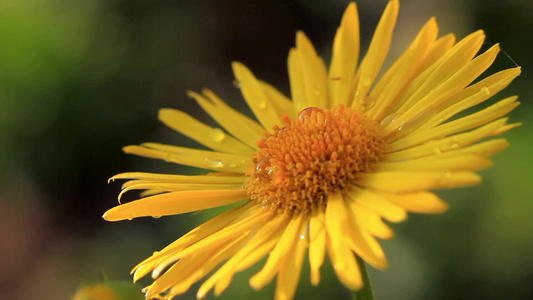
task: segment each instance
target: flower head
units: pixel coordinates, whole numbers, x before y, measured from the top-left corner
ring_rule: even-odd
[[[104,219],[114,221],[144,216],[174,215],[240,202],[238,206],[199,226],[134,267],[134,281],[150,273],[155,281],[145,289],[146,297],[168,299],[183,293],[218,267],[201,285],[197,295],[202,299],[212,288],[217,296],[229,285],[234,275],[268,256],[264,267],[249,280],[253,289],[260,289],[277,276],[276,299],[291,299],[296,289],[305,255],[308,251],[312,284],[320,283],[320,269],[327,252],[339,280],[349,289],[358,290],[363,286],[356,255],[374,267],[382,269],[387,267],[386,257],[376,238],[387,239],[393,237],[393,230],[383,221],[400,222],[406,218],[407,212],[438,213],[447,210],[447,204],[429,190],[478,184],[482,179],[474,172],[492,165],[488,157],[508,147],[504,139],[484,139],[504,133],[520,124],[508,124],[505,115],[519,104],[514,97],[504,99],[475,113],[457,118],[457,114],[485,101],[508,85],[520,72],[520,68],[506,69],[473,83],[493,62],[499,50],[498,44],[476,57],[484,41],[484,33],[478,30],[456,43],[452,33],[438,38],[438,28],[434,17],[426,23],[407,49],[381,77],[377,77],[388,51],[399,7],[398,1],[389,1],[366,54],[358,66],[359,44],[358,13],[354,2],[348,6],[334,40],[331,64],[328,70],[311,43],[301,31],[296,34],[296,47],[290,50],[288,64],[292,100],[267,83],[258,80],[247,67],[235,61],[232,66],[245,100],[259,121],[254,121],[230,107],[209,90],[188,93],[205,111],[225,129],[208,127],[180,110],[166,109],[160,111],[159,119],[170,127],[212,149],[208,151],[153,143],[124,147],[125,152],[209,170],[206,174],[193,176],[144,173],[122,173],[111,179],[131,179],[124,184],[123,193],[135,189],[145,190],[144,198],[114,207],[105,213]]]

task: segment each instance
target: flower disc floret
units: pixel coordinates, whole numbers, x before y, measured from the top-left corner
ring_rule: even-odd
[[[328,194],[343,189],[354,182],[359,172],[369,172],[385,150],[385,141],[379,137],[381,126],[350,108],[340,105],[331,110],[312,107],[302,110],[293,121],[287,116],[283,116],[284,126],[275,126],[273,134],[266,133],[266,137],[258,142],[259,150],[252,155],[252,164],[247,171],[245,186],[251,198],[266,206],[270,206],[284,212],[307,211],[319,206],[325,207]]]

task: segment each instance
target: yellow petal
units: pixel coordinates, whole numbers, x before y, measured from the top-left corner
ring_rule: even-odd
[[[441,159],[447,159],[453,157],[458,157],[466,155],[472,155],[484,157],[489,157],[503,150],[509,146],[509,143],[504,139],[495,139],[479,143],[466,147],[455,150],[438,155],[437,157]]]
[[[133,190],[151,190],[158,191],[158,193],[169,192],[188,191],[211,190],[223,190],[230,189],[234,190],[242,188],[242,183],[238,184],[211,184],[169,183],[147,182],[133,183],[136,181],[130,181],[127,186],[123,187],[123,189],[118,196],[119,201],[123,195],[127,192]]]
[[[324,259],[326,244],[326,231],[324,223],[324,212],[322,208],[318,208],[313,211],[310,219],[309,230],[309,260],[311,272],[311,283],[315,286],[319,285],[320,279],[320,268],[323,263]]]
[[[381,269],[386,269],[388,266],[388,262],[385,257],[384,253],[379,243],[367,231],[360,227],[353,227],[355,224],[347,231],[348,235],[348,245],[354,252],[368,263],[376,268]]]
[[[346,203],[354,202],[374,212],[392,222],[399,222],[404,221],[407,217],[406,211],[376,194],[364,189],[353,186],[346,190],[345,195],[347,196]]]
[[[420,125],[418,131],[433,127],[444,122],[455,115],[486,100],[508,86],[521,72],[520,68],[514,68],[499,72],[482,80],[475,84],[467,88],[447,101],[447,107],[441,111],[426,123]]]
[[[298,31],[296,35],[296,52],[299,57],[300,68],[304,86],[304,91],[309,105],[315,107],[329,107],[329,101],[328,96],[326,68],[323,61],[317,54],[312,44],[302,31]]]
[[[394,233],[390,227],[383,222],[379,214],[372,211],[359,204],[355,201],[348,201],[348,205],[358,221],[359,225],[365,229],[370,233],[375,236],[382,239],[389,239],[393,237]]]
[[[265,129],[270,130],[276,125],[281,124],[281,119],[261,85],[260,81],[256,78],[248,68],[239,62],[233,62],[232,65],[235,76],[239,82],[243,96],[248,105]]]
[[[361,63],[361,65],[356,75],[355,84],[355,94],[353,103],[351,104],[353,108],[357,108],[364,104],[365,98],[375,79],[387,55],[392,38],[392,34],[396,21],[399,9],[399,1],[390,0],[378,24],[368,50]]]
[[[234,176],[214,176],[213,174],[203,175],[193,175],[191,176],[185,175],[163,174],[155,173],[133,172],[126,172],[115,175],[108,180],[111,181],[125,179],[138,179],[147,182],[154,181],[158,182],[179,183],[203,183],[226,184],[236,184],[244,182],[244,177],[242,175]]]
[[[351,249],[344,244],[340,247],[333,250],[331,243],[328,242],[327,248],[329,257],[334,268],[334,270],[340,282],[349,289],[353,291],[360,290],[363,285],[363,282],[358,264]]]
[[[353,207],[348,203],[356,200],[345,197],[344,199],[347,218],[344,219],[344,223],[346,239],[350,248],[359,256],[374,267],[382,269],[387,268],[388,264],[383,251],[379,244],[368,232],[364,227],[362,222],[356,217],[351,208]]]
[[[417,117],[420,113],[446,102],[450,97],[457,93],[469,84],[490,66],[493,62],[499,50],[499,45],[497,44],[490,49],[481,55],[480,55],[456,72],[449,78],[440,84],[436,82],[433,89],[428,92],[428,94],[424,95],[410,107],[404,110],[400,109],[399,111],[401,115],[395,123],[385,129],[383,134],[387,135],[391,133],[396,134],[401,133],[396,130],[401,126],[402,122],[408,122]]]
[[[155,265],[162,263],[164,261],[175,261],[180,258],[176,254],[183,249],[196,242],[218,231],[234,221],[237,217],[250,209],[255,203],[250,202],[229,210],[215,217],[192,230],[160,251],[155,253],[150,257],[146,259],[133,268],[132,272],[134,272],[134,282],[145,275],[153,269]]]
[[[499,132],[499,128],[505,126],[506,118],[504,118],[492,122],[476,129],[464,133],[458,134],[445,138],[439,140],[431,141],[425,144],[399,151],[387,154],[383,160],[388,162],[408,160],[423,157],[437,155],[450,151],[456,151],[461,148],[482,140],[484,138],[492,136]]]
[[[340,192],[336,192],[328,195],[327,204],[325,214],[325,223],[327,231],[327,234],[331,242],[330,243],[332,251],[336,253],[340,252],[342,247],[345,246],[343,233],[342,222],[344,222],[343,217],[344,219],[346,214],[345,212],[343,196]],[[339,257],[339,260],[342,261],[342,257]]]
[[[410,212],[430,214],[441,213],[448,209],[448,204],[442,200],[437,196],[433,193],[429,192],[418,192],[414,193],[399,194],[389,193],[379,193],[388,200],[405,209]]]
[[[248,197],[245,190],[239,189],[234,190],[213,190],[189,191],[166,193],[145,198],[117,206],[107,211],[102,217],[108,221],[116,221],[146,216],[157,216],[155,217],[170,215],[179,214],[221,206],[246,200]]]
[[[368,115],[375,120],[382,120],[384,116],[390,113],[390,109],[394,107],[399,99],[398,94],[402,92],[417,74],[418,66],[422,61],[431,44],[435,41],[438,31],[437,23],[432,17],[424,26],[408,48],[386,73],[382,77],[369,95],[370,101],[375,101],[375,105],[370,108]]]
[[[466,37],[458,43],[449,51],[436,62],[415,78],[410,84],[403,94],[401,99],[397,102],[404,104],[400,107],[395,109],[396,113],[401,115],[421,99],[432,93],[431,91],[440,85],[453,75],[473,58],[481,46],[484,40],[484,35],[483,31],[479,30]]]
[[[287,255],[284,262],[281,264],[277,280],[275,295],[275,300],[291,300],[294,295],[300,278],[302,266],[307,246],[307,239],[306,234],[308,227],[305,222],[300,228],[299,237],[294,243],[293,248]]]
[[[307,98],[306,93],[306,88],[303,77],[303,71],[301,68],[301,58],[297,49],[293,48],[289,50],[288,61],[288,70],[290,82],[291,94],[292,99],[295,113],[299,112],[304,109],[311,106],[311,105]]]
[[[279,264],[284,260],[286,256],[293,248],[294,243],[299,239],[298,235],[303,225],[306,224],[307,217],[302,214],[295,214],[273,250],[270,252],[269,257],[262,269],[249,280],[250,285],[255,291],[260,289],[270,282],[279,270]]]
[[[206,247],[216,247],[222,245],[243,235],[248,235],[263,222],[269,221],[272,217],[271,213],[267,212],[260,208],[254,207],[256,208],[251,210],[250,214],[242,215],[231,224],[223,228],[219,231],[197,242],[178,252],[176,255],[180,257],[184,257],[200,250]]]
[[[451,49],[455,42],[455,35],[449,34],[434,42],[426,51],[427,51],[421,62],[416,67],[412,74],[413,79],[407,82],[408,86],[404,88],[394,101],[396,104],[390,108],[386,109],[382,109],[380,113],[373,112],[375,120],[383,120],[385,116],[384,112],[389,111],[397,111],[414,92],[423,84],[424,84],[428,76],[439,66],[435,63]],[[419,42],[418,47],[423,46],[423,44]],[[374,111],[378,110],[380,107],[376,107]],[[381,81],[385,82],[383,77]],[[379,93],[379,90],[375,91]],[[376,103],[377,106],[380,103]],[[388,115],[393,117],[394,115]]]
[[[448,34],[436,40],[429,48],[428,51],[420,65],[418,71],[419,73],[424,71],[432,65],[448,52],[453,46],[455,44],[456,38],[454,34]]]
[[[412,160],[396,162],[386,162],[380,163],[377,172],[392,171],[411,171],[434,172],[467,171],[475,171],[486,168],[492,165],[492,162],[488,159],[474,155],[465,155],[461,156],[447,157],[444,158],[440,156],[433,156]]]
[[[176,282],[166,295],[169,300],[174,296],[183,294],[196,282],[208,274],[219,264],[233,255],[238,249],[246,238],[246,236],[244,235],[225,245],[223,245],[219,251],[215,251],[214,255],[208,252],[200,257],[193,255],[189,257],[188,261],[196,262],[197,267],[191,263],[187,268],[182,268],[182,272],[186,277],[179,280],[175,280]]]
[[[359,21],[356,3],[352,1],[348,6],[343,16],[340,27],[338,29],[334,39],[331,63],[328,76],[329,99],[332,108],[339,104],[348,104],[348,96],[350,91],[351,83],[354,77],[357,66],[360,48]]]
[[[195,100],[210,116],[235,137],[253,149],[257,149],[256,142],[264,136],[263,134],[264,128],[256,122],[230,107],[210,90],[204,88],[203,93],[206,97],[193,92],[188,92],[187,95]]]
[[[264,230],[263,237],[266,242],[260,242],[260,239],[258,237],[257,243],[253,245],[250,249],[254,249],[249,251],[248,255],[244,255],[238,262],[236,269],[236,271],[241,271],[253,265],[271,251],[280,239],[288,224],[290,219],[283,216],[281,217],[277,217],[277,222],[271,225],[276,229],[271,229],[266,225]]]
[[[273,86],[263,81],[260,81],[261,86],[270,100],[276,111],[278,115],[283,116],[281,115],[286,114],[292,119],[294,119],[295,113],[293,109],[293,102]]]
[[[361,274],[353,253],[347,245],[345,239],[345,227],[343,224],[346,218],[346,210],[345,210],[343,197],[341,193],[338,192],[328,195],[328,203],[325,214],[325,223],[328,237],[327,244],[328,253],[335,272],[342,284],[352,290],[359,290],[363,284]]]
[[[394,151],[407,148],[411,146],[423,143],[440,137],[447,136],[471,129],[481,125],[486,124],[506,114],[516,108],[520,103],[516,101],[517,97],[515,96],[504,99],[495,104],[480,111],[467,116],[430,129],[411,134],[402,139],[393,143],[388,146],[388,151]]]
[[[246,236],[242,236],[221,247],[215,248],[207,248],[200,252],[195,253],[188,257],[182,258],[166,271],[151,285],[146,294],[146,298],[151,298],[158,295],[171,287],[170,295],[174,295],[183,294],[195,282],[199,280],[208,273],[221,262],[229,257],[238,249],[245,237]]]
[[[187,114],[181,111],[172,109],[160,109],[158,118],[169,127],[202,144],[216,151],[241,155],[250,155],[254,150],[225,133],[219,128],[213,128],[206,125]]]
[[[255,263],[266,255],[275,245],[281,236],[282,230],[287,224],[288,218],[277,217],[264,224],[238,252],[234,255],[225,263],[209,278],[202,284],[198,291],[197,298],[204,298],[208,291],[216,285],[216,293],[221,293],[230,283],[234,273],[239,272],[239,267],[242,263],[244,268],[240,268],[241,270],[246,268]]]
[[[463,186],[473,185],[481,182],[481,177],[473,172],[412,172],[393,171],[389,172],[367,173],[361,175],[355,182],[360,186],[366,187],[386,192],[397,193],[406,193],[422,191],[430,189],[458,187]]]
[[[180,147],[154,143],[145,143],[140,146],[127,146],[123,148],[123,151],[127,153],[153,158],[161,159],[166,161],[195,167],[220,171],[239,173],[243,173],[248,166],[249,162],[249,157],[217,152]]]

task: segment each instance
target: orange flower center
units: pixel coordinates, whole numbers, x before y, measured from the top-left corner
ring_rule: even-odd
[[[282,118],[285,124],[281,127],[275,125],[273,134],[265,133],[266,137],[258,142],[260,150],[254,153],[252,159],[253,164],[247,169],[245,186],[250,197],[265,206],[276,208],[282,212],[307,211],[319,206],[325,206],[328,194],[333,191],[342,190],[356,179],[357,173],[369,171],[382,155],[386,143],[379,137],[380,125],[360,114],[355,110],[341,105],[330,110],[311,107],[302,110],[296,119],[292,121],[286,114]]]

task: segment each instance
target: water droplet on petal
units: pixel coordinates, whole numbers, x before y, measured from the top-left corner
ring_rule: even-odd
[[[265,109],[267,105],[267,103],[264,99],[260,99],[260,98],[255,100],[255,104],[257,107],[257,108],[261,109]]]
[[[211,168],[216,169],[224,167],[224,163],[219,159],[217,158],[207,157],[204,162],[207,167]]]
[[[161,218],[161,215],[156,215],[152,216],[152,217],[156,219]]]
[[[398,129],[399,131],[403,131],[404,134],[409,133],[415,130],[418,126],[416,126],[416,125],[425,123],[438,114],[438,111],[435,109],[428,109],[424,110],[421,110],[419,114],[413,118],[407,121],[402,121],[401,124]]]
[[[239,82],[236,78],[234,81],[233,79],[233,86],[238,89],[242,88],[241,87],[241,85],[240,80]]]
[[[490,93],[490,91],[488,87],[482,87],[481,90],[480,90],[483,95],[489,95]]]
[[[375,99],[374,99],[369,96],[368,96],[365,101],[365,105],[366,109],[370,109],[374,106],[376,102]]]
[[[454,141],[450,141],[450,148],[453,149],[458,149],[460,148],[460,144],[458,142]]]
[[[502,86],[508,83],[509,81],[509,79],[505,79],[499,82],[499,86]]]
[[[381,125],[385,127],[390,125],[396,121],[399,116],[399,114],[393,114],[386,116],[380,123]]]
[[[298,115],[299,121],[304,122],[306,118],[310,118],[313,113],[318,114],[326,115],[324,111],[324,110],[321,109],[316,107],[310,107],[303,109]]]
[[[255,171],[255,175],[258,176],[263,177],[267,177],[273,173],[275,169],[275,165],[271,162],[270,157],[266,157],[261,160],[260,160],[256,166]]]
[[[212,141],[216,142],[220,142],[224,140],[226,135],[225,134],[221,129],[217,128],[214,128],[209,131],[209,136]]]
[[[300,235],[300,239],[305,239],[305,235]]]

